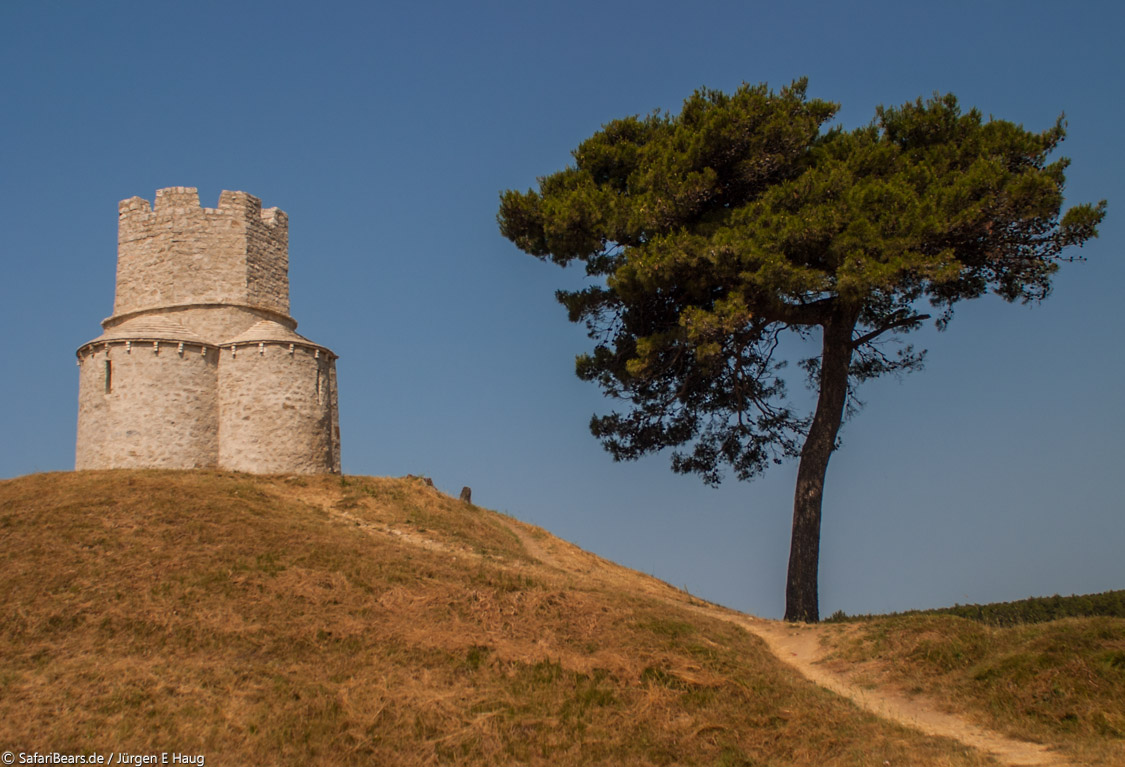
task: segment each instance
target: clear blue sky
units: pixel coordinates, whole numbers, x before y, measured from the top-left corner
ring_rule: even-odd
[[[670,472],[666,456],[616,465],[585,429],[590,415],[607,407],[598,390],[573,376],[573,357],[588,345],[552,295],[580,277],[522,254],[497,233],[498,193],[566,166],[570,150],[609,119],[659,108],[674,111],[697,86],[734,90],[742,80],[779,86],[807,74],[811,95],[842,103],[839,120],[849,127],[869,122],[876,106],[951,91],[966,105],[1039,130],[1068,115],[1069,201],[1110,200],[1102,237],[1081,251],[1088,261],[1064,266],[1048,301],[1031,309],[990,298],[964,304],[949,331],[914,334],[929,353],[926,371],[865,386],[866,409],[846,427],[829,470],[822,545],[821,614],[887,610],[1125,588],[1123,337],[1125,166],[1121,145],[1125,58],[1118,46],[1125,6],[1115,2],[729,3],[636,2],[165,3],[8,0],[0,5],[0,311],[4,342],[0,396],[0,477],[73,468],[77,392],[74,348],[97,335],[113,304],[117,201],[168,186],[196,186],[209,207],[223,189],[245,190],[290,214],[292,309],[302,333],[338,352],[344,471],[360,475],[427,474],[451,494],[470,484],[475,501],[537,524],[590,550],[725,604],[772,618],[781,616],[795,465],[780,466],[752,485],[730,481],[717,491]]]

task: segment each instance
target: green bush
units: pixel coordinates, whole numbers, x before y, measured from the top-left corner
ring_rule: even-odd
[[[1032,597],[1024,600],[987,604],[954,605],[953,607],[892,613],[887,616],[874,616],[870,615],[848,616],[842,611],[836,612],[824,622],[844,622],[870,619],[876,617],[888,617],[918,615],[951,615],[995,626],[1008,626],[1046,622],[1069,617],[1112,617],[1125,618],[1125,590],[1116,590],[1097,594],[1043,597]]]

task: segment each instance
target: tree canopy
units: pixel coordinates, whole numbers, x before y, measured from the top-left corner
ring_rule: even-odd
[[[767,85],[743,85],[733,95],[702,88],[686,100],[679,114],[656,113],[611,121],[573,151],[574,165],[539,180],[539,190],[503,192],[498,219],[502,234],[527,253],[561,265],[582,262],[594,285],[556,294],[572,321],[585,323],[595,347],[577,359],[577,374],[627,405],[620,411],[592,418],[589,428],[619,461],[672,447],[672,468],[717,484],[727,466],[743,481],[783,458],[800,456],[787,593],[787,619],[817,620],[817,572],[821,501],[826,470],[854,384],[875,376],[917,368],[923,356],[905,344],[890,352],[882,342],[888,333],[906,333],[932,317],[941,329],[951,320],[956,302],[994,292],[1009,302],[1042,300],[1067,249],[1095,236],[1106,202],[1073,206],[1062,215],[1065,158],[1048,159],[1066,134],[1063,118],[1040,133],[960,107],[952,94],[876,110],[872,123],[853,130],[827,127],[839,105],[807,97],[804,78],[774,93]],[[781,333],[811,334],[820,331],[820,354],[801,361],[819,397],[813,414],[798,413],[788,402],[778,351]]]

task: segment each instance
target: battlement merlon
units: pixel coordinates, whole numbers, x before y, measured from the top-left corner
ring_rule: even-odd
[[[119,218],[130,218],[161,213],[173,215],[177,212],[186,213],[198,209],[211,216],[227,216],[244,221],[259,221],[271,229],[288,234],[288,215],[277,207],[263,209],[259,198],[241,191],[222,190],[217,208],[201,208],[197,187],[169,187],[156,191],[155,206],[141,196],[135,196],[119,202]]]
[[[119,217],[129,216],[135,213],[139,213],[143,214],[151,212],[151,204],[146,200],[138,196],[135,196],[119,202]]]
[[[157,190],[153,204],[138,196],[119,202],[118,263],[114,315],[167,306],[194,303],[229,303],[256,306],[288,316],[288,216],[276,207],[263,209],[259,198],[244,192],[223,190],[216,208],[201,208],[196,187],[171,187]]]

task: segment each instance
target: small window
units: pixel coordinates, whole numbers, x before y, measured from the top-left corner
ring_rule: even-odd
[[[318,404],[323,404],[322,379],[322,372],[320,367],[318,366],[317,370],[316,385],[316,391],[318,402]]]
[[[107,394],[112,392],[112,364],[110,360],[105,360],[104,392]]]

